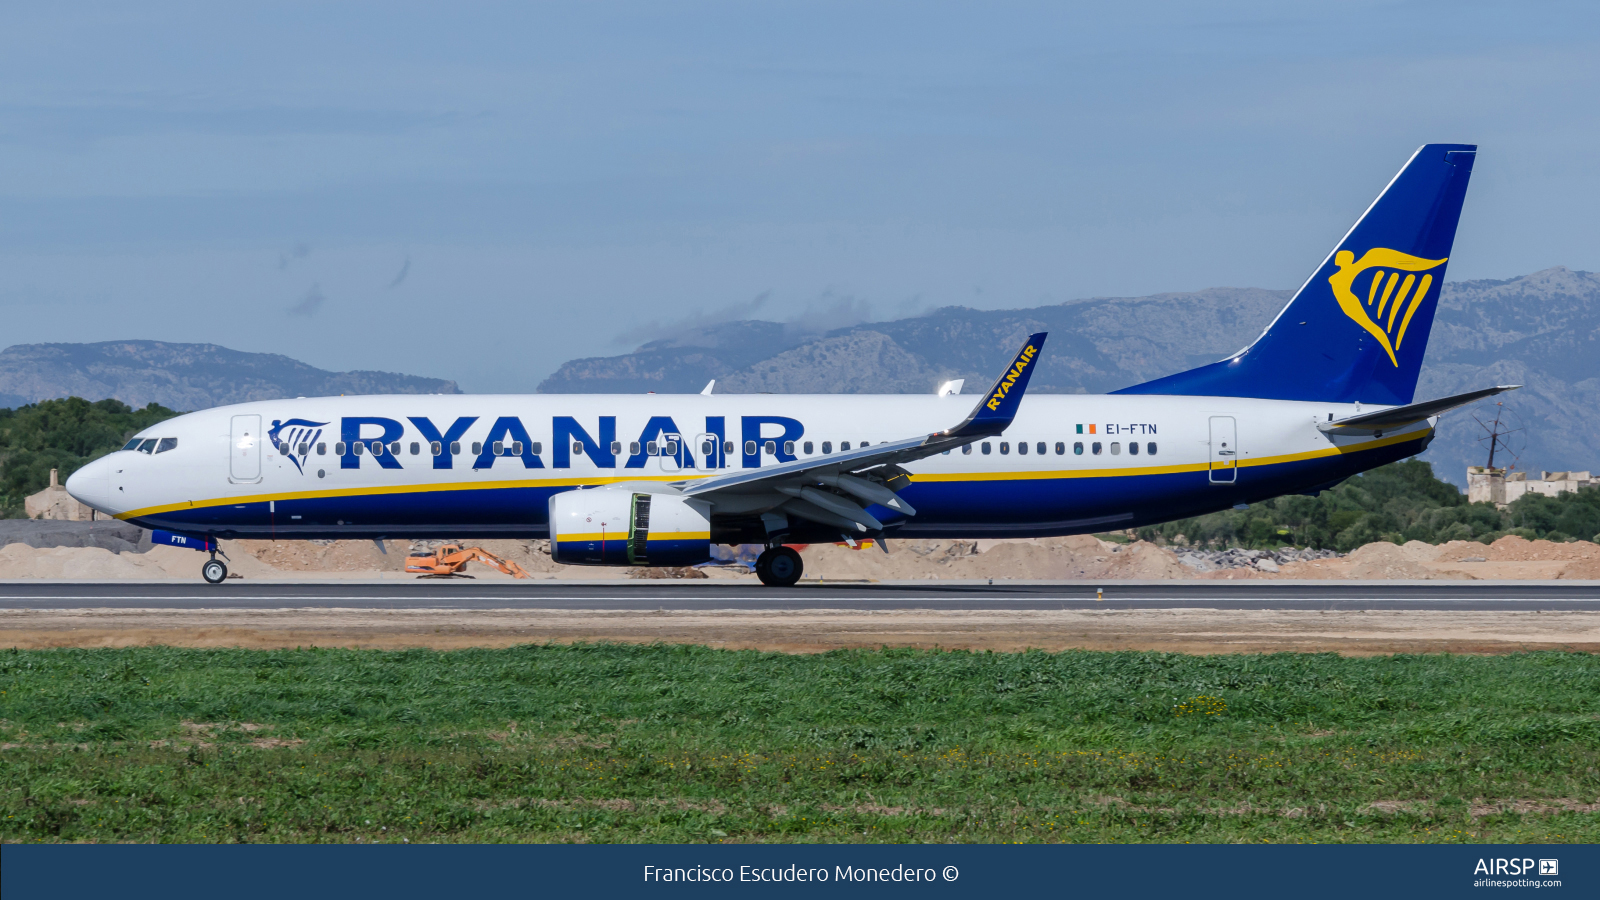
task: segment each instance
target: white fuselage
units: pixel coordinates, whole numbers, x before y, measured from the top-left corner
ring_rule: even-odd
[[[328,397],[246,403],[187,414],[149,428],[136,440],[157,439],[156,445],[113,453],[75,472],[67,487],[80,500],[106,513],[153,528],[220,537],[390,537],[545,536],[549,495],[579,487],[643,481],[676,482],[937,432],[960,420],[974,402],[971,395],[655,395],[409,395]],[[1366,469],[1419,452],[1432,435],[1433,419],[1379,437],[1325,435],[1316,425],[1361,412],[1359,405],[1211,397],[1128,395],[1030,395],[1005,434],[906,465],[912,483],[902,492],[919,513],[909,519],[875,507],[893,535],[957,537],[1078,533],[1147,524],[1328,485]],[[711,514],[728,522],[720,540],[747,539],[749,517],[760,513],[727,500]]]

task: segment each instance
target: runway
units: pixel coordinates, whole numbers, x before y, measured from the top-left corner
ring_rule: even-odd
[[[1201,581],[1037,583],[852,583],[804,584],[789,588],[767,588],[745,582],[668,581],[590,582],[428,582],[391,583],[232,583],[220,584],[15,582],[0,584],[0,610],[137,609],[196,610],[257,609],[710,611],[893,610],[971,611],[1135,610],[1462,611],[1600,611],[1600,582],[1381,582]]]

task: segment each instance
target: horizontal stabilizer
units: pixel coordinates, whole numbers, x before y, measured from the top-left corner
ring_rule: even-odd
[[[1412,424],[1484,398],[1521,387],[1521,385],[1507,385],[1484,389],[1444,398],[1401,406],[1324,423],[1318,426],[1323,432],[1354,433],[1379,432]]]

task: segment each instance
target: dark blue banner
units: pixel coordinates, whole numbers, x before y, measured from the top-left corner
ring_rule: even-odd
[[[416,896],[726,897],[851,895],[957,897],[1036,892],[1043,896],[1198,898],[1203,897],[1385,898],[1522,896],[1555,890],[1555,897],[1600,897],[1600,848],[1593,846],[1408,846],[1384,845],[1290,846],[1229,845],[1003,846],[868,845],[862,846],[680,846],[620,845],[282,846],[12,845],[4,848],[0,884],[6,899],[169,896],[198,891],[242,898]]]

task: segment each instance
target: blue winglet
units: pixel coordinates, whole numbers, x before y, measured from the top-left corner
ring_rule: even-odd
[[[1016,355],[1007,369],[965,420],[945,434],[948,438],[973,438],[997,435],[1010,425],[1015,416],[1048,333],[1040,332],[1030,336]]]

